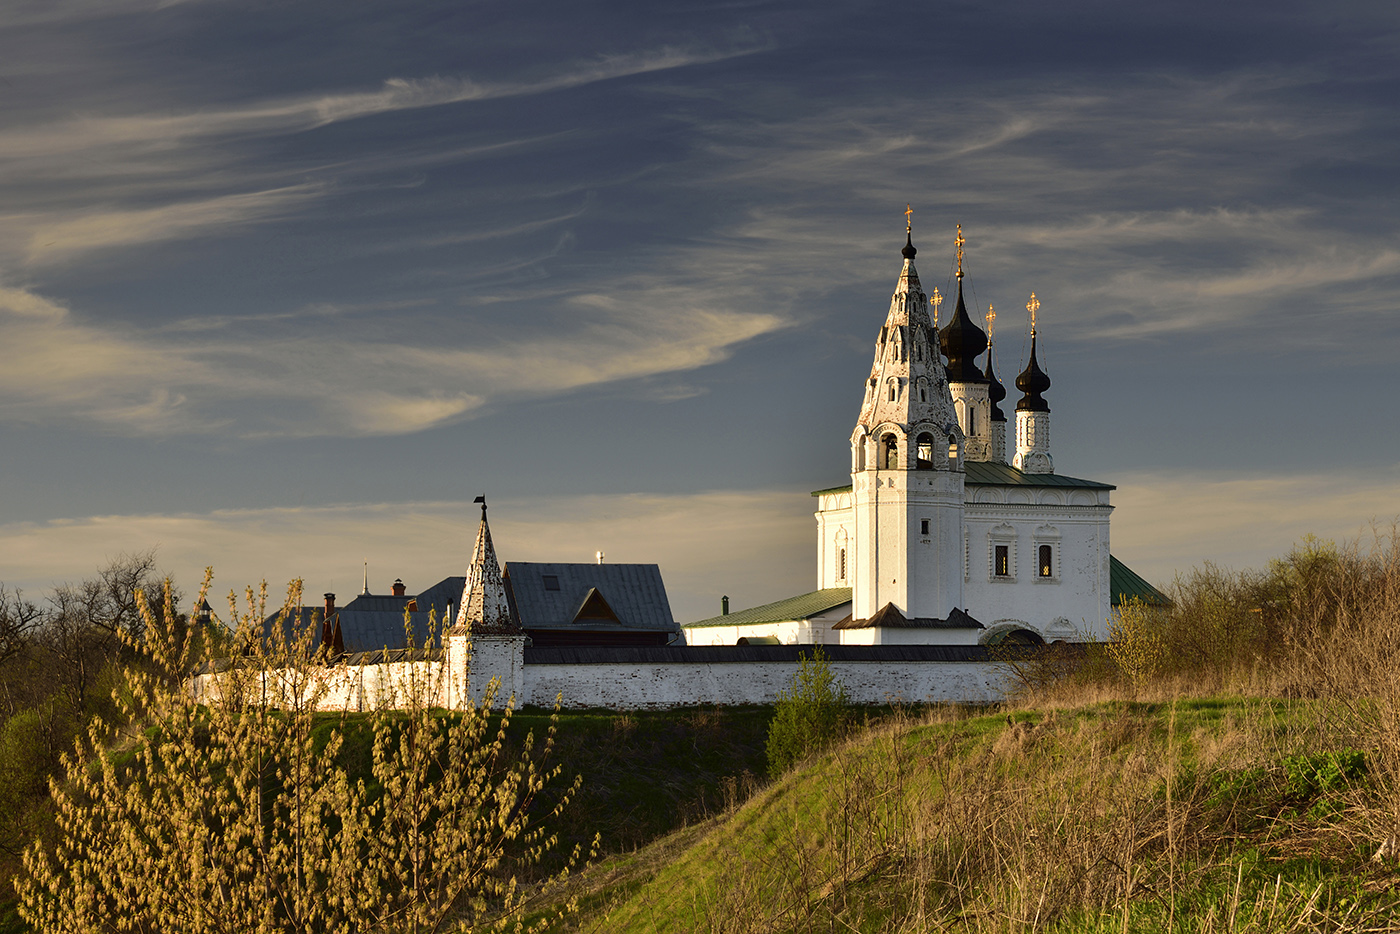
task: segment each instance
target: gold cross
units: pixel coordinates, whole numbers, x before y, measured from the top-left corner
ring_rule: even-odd
[[[933,322],[936,329],[938,327],[939,313],[939,308],[944,300],[942,295],[939,290],[935,286],[930,300],[934,308],[934,313]]]
[[[907,203],[905,213],[907,221],[907,232],[912,234],[912,206]]]
[[[1031,316],[1031,331],[1033,337],[1036,331],[1037,312],[1041,304],[1036,297],[1033,291],[1026,306]]]
[[[965,242],[962,233],[960,224],[957,224],[957,235],[955,241],[957,256],[957,276],[960,280],[963,276],[963,271],[962,267],[963,261],[963,246]]]
[[[986,317],[987,336],[990,344],[994,330],[994,325],[996,318],[996,314],[994,310],[994,306],[989,303],[988,310]]]

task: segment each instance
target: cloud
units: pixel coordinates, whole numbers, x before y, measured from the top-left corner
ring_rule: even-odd
[[[336,592],[344,602],[362,589],[362,562],[368,561],[371,590],[386,593],[392,580],[401,577],[412,592],[465,571],[480,511],[466,500],[235,510],[165,515],[92,516],[37,523],[0,524],[0,566],[7,568],[6,586],[22,586],[34,597],[59,582],[81,579],[120,553],[158,548],[158,561],[191,596],[208,565],[215,567],[217,595],[267,579],[274,594],[292,577],[302,576],[313,603],[322,592]],[[600,549],[611,563],[659,563],[677,619],[683,622],[715,614],[723,593],[738,607],[756,605],[810,590],[814,574],[810,540],[810,498],[804,490],[770,490],[750,492],[712,492],[678,496],[636,495],[491,499],[492,532],[501,560],[592,562]]]
[[[187,237],[208,231],[224,234],[232,227],[284,214],[300,203],[317,196],[322,190],[321,185],[307,184],[251,193],[230,195],[151,208],[99,212],[63,220],[41,220],[30,236],[24,257],[30,264],[70,258],[75,254],[99,249]]]
[[[1270,559],[1282,556],[1308,534],[1339,542],[1369,535],[1372,520],[1387,528],[1400,513],[1400,471],[1381,471],[1364,476],[1340,470],[1326,474],[1256,475],[1138,473],[1120,479],[1113,497],[1112,549],[1115,555],[1156,584],[1169,583],[1175,574],[1208,560],[1237,569],[1264,567]]]

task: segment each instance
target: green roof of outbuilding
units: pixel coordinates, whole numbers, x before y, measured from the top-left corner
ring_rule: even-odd
[[[1165,607],[1171,605],[1170,599],[1125,565],[1117,558],[1110,555],[1110,573],[1111,605],[1118,606],[1135,599],[1140,599],[1145,605]]]
[[[1005,464],[987,462],[965,461],[965,485],[987,485],[1103,489],[1114,490],[1117,486],[1096,481],[1080,479],[1058,474],[1030,474]],[[816,496],[849,491],[853,488],[849,485],[813,491],[811,495]]]
[[[824,589],[730,614],[713,617],[684,625],[690,627],[738,625],[808,619],[852,600],[852,591],[848,586]]]

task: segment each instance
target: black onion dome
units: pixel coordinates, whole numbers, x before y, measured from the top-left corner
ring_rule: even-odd
[[[948,359],[947,373],[950,382],[983,383],[987,380],[976,367],[975,358],[983,353],[989,344],[986,333],[972,321],[967,312],[963,296],[962,281],[959,277],[956,307],[952,320],[940,332],[939,339],[942,352]]]
[[[988,358],[984,374],[989,384],[990,417],[993,422],[1005,422],[1006,418],[998,404],[1006,398],[1007,393],[1003,384],[999,381],[994,372],[992,357],[989,346]]]
[[[902,256],[906,259],[913,260],[917,252],[916,248],[912,244],[912,232],[908,231],[906,245],[901,249]]]
[[[1030,359],[1024,371],[1017,378],[1014,385],[1024,393],[1016,407],[1017,411],[1032,411],[1049,412],[1050,408],[1041,395],[1051,384],[1049,377],[1039,368],[1036,352],[1036,337],[1032,334],[1032,341]]]

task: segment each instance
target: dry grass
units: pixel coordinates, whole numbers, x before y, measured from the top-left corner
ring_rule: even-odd
[[[1263,572],[1234,574],[1209,566],[1176,582],[1174,609],[1151,622],[1163,653],[1156,669],[1127,677],[1108,652],[1052,657],[1026,681],[1027,694],[991,716],[944,707],[897,713],[751,798],[682,850],[650,863],[647,881],[633,884],[585,920],[584,929],[603,931],[803,932],[830,931],[1109,932],[1400,931],[1400,869],[1394,856],[1371,858],[1400,825],[1400,554],[1393,529],[1364,548],[1309,542]]]

